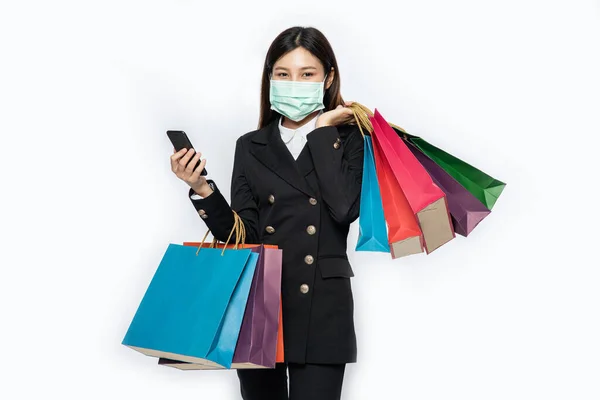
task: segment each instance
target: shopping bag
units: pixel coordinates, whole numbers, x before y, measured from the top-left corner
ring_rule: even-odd
[[[236,368],[256,368],[261,367],[274,368],[276,363],[277,343],[281,297],[282,259],[282,249],[260,249],[261,268],[259,272],[255,292],[251,294],[247,308],[247,315],[242,326],[233,361]]]
[[[359,234],[355,251],[390,252],[387,230],[382,201],[380,189],[378,183],[371,136],[364,136],[364,149],[363,170],[361,191],[359,221]]]
[[[283,319],[282,315],[283,315],[282,301],[280,301],[279,310],[279,322],[278,327],[277,344],[276,363],[282,363],[285,361],[284,352],[284,347],[283,324]]]
[[[282,342],[281,295],[281,284],[282,250],[278,249],[273,245],[257,245],[245,244],[259,255],[258,261],[247,302],[237,342],[234,344],[235,350],[230,368],[234,369],[251,368],[274,368],[276,361],[283,362],[283,346],[278,346]],[[183,362],[160,357],[159,364],[185,370],[215,369],[212,365]],[[222,329],[232,332],[232,329],[227,329],[227,316]],[[196,246],[195,242],[185,242],[189,245]]]
[[[442,168],[418,149],[415,145],[405,139],[405,143],[417,159],[430,175],[433,181],[446,195],[449,209],[452,219],[455,232],[466,237],[486,216],[490,214],[490,210]]]
[[[373,136],[378,138],[386,158],[390,163],[392,171],[418,220],[423,236],[425,249],[428,254],[454,238],[455,236],[445,194],[432,180],[428,173],[410,151],[402,140],[379,112],[375,110],[374,115],[369,117],[373,128]]]
[[[391,255],[393,259],[423,252],[423,239],[422,234],[415,216],[406,198],[391,169],[391,165],[381,147],[378,136],[371,134],[376,167],[377,179],[380,188],[384,213],[388,228],[388,241]]]
[[[492,210],[495,204],[507,184],[492,177],[480,170],[460,159],[429,143],[422,138],[396,129],[396,133],[406,138],[421,151],[447,172],[480,201],[485,205],[487,209]]]
[[[170,243],[127,331],[122,344],[149,356],[160,357],[206,365],[218,368],[230,368],[236,342],[223,337],[231,334],[237,339],[251,284],[258,258],[258,254],[248,249],[228,249],[204,248],[200,251],[193,247]],[[224,320],[231,330],[223,330]]]
[[[160,365],[171,367],[182,370],[207,370],[220,369],[209,365],[186,362],[160,357],[158,363]],[[284,341],[283,337],[282,314],[282,304],[280,301],[279,319],[277,339],[276,363],[284,363]],[[239,366],[235,363],[232,362],[231,369],[241,369],[245,366]]]
[[[284,362],[284,345],[283,330],[282,307],[281,298],[280,300],[280,307],[279,316],[278,333],[277,346],[276,361],[277,363]],[[231,244],[225,245],[221,243],[216,243],[214,240],[213,243],[195,242],[184,242],[183,244],[187,246],[204,247],[208,247],[215,246],[218,248],[232,248],[236,245]],[[254,248],[262,245],[265,249],[276,249],[279,247],[277,245],[269,244],[239,244],[237,248]]]
[[[246,244],[248,243],[241,244],[241,243],[236,246],[235,244],[229,244],[225,245],[224,243],[207,243],[201,242],[191,241],[189,242],[183,242],[183,245],[203,248],[212,248],[212,247],[221,249],[225,248],[229,249],[236,248],[247,248],[252,249],[261,246],[272,249],[277,249],[278,247],[277,245],[269,244]]]

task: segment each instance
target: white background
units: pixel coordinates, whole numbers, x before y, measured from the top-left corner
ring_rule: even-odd
[[[386,254],[354,253],[359,225],[352,224],[348,251],[353,265],[359,362],[348,367],[343,399],[600,399],[598,216],[598,153],[596,147],[600,126],[600,8],[597,1],[374,1],[101,1],[6,1],[0,6],[1,262],[0,294],[2,355],[0,397],[10,399],[53,397],[68,399],[239,398],[237,379],[233,371],[185,372],[163,367],[120,343],[168,243],[201,239],[206,229],[187,197],[187,187],[168,169],[171,146],[164,131],[183,128],[208,159],[207,169],[228,195],[235,139],[257,126],[260,76],[266,50],[277,34],[292,25],[310,25],[321,29],[332,43],[339,62],[344,97],[378,109],[388,119],[508,183],[493,212],[467,239],[459,237],[434,253],[393,260]]]

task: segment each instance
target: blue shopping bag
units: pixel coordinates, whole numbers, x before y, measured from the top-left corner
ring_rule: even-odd
[[[261,253],[252,248],[250,258],[234,291],[225,313],[221,326],[217,335],[217,339],[209,351],[207,358],[226,368],[231,368],[232,363],[240,332],[253,280],[258,263],[258,259]],[[225,250],[228,251],[239,251],[237,250]]]
[[[122,344],[149,356],[162,357],[183,361],[202,364],[218,368],[229,368],[235,347],[229,349],[224,345],[227,341],[221,337],[241,328],[242,318],[237,318],[234,311],[225,324],[225,319],[229,306],[233,309],[245,308],[251,282],[259,255],[248,249],[235,250],[229,249],[203,248],[199,251],[194,247],[170,243],[138,308],[123,340]]]
[[[359,225],[359,235],[355,251],[390,252],[387,231],[387,227],[384,214],[381,195],[377,178],[372,144],[370,136],[364,135],[364,157],[360,204]]]

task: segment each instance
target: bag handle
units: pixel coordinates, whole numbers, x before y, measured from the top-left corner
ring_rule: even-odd
[[[363,137],[366,135],[363,131],[363,127],[367,131],[369,135],[373,132],[373,128],[371,123],[369,117],[375,115],[372,111],[362,104],[357,102],[353,102],[347,107],[352,110],[356,122]],[[402,128],[394,124],[390,123],[389,125],[393,128],[400,130],[401,132],[408,133]]]
[[[234,218],[234,223],[228,238],[224,245],[221,255],[223,255],[226,248],[229,243],[234,232],[236,233],[235,240],[235,244],[233,248],[235,250],[237,250],[239,245],[244,245],[246,237],[245,226],[242,220],[239,216],[236,211],[232,210]],[[196,255],[198,255],[199,251],[203,246],[210,231],[209,229],[205,234],[197,250]],[[218,240],[214,237],[209,247],[210,248],[214,248],[218,244]]]

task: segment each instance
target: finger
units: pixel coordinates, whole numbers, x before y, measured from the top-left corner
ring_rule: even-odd
[[[354,120],[354,114],[351,108],[346,108],[344,114],[344,118],[345,122],[349,122],[353,120]]]
[[[345,106],[351,106],[353,103],[353,101],[346,101],[345,104]]]
[[[193,148],[190,148],[185,154],[179,161],[179,164],[183,167],[185,167],[195,152]]]
[[[198,181],[204,168],[205,168],[207,160],[205,159],[203,159],[198,166],[193,172],[191,175],[190,180],[191,182],[195,182]]]
[[[187,173],[191,175],[194,170],[194,165],[195,167],[197,163],[201,156],[201,153],[196,153],[189,163],[187,164],[186,169],[185,169]]]
[[[172,161],[173,160],[178,161],[185,153],[187,150],[184,148],[177,152],[176,152],[170,156]],[[175,151],[175,149],[173,150]]]
[[[338,105],[336,108],[336,110],[339,110],[344,108],[344,106],[342,105]]]
[[[182,154],[178,154],[182,152],[178,152],[170,156],[170,160],[171,168],[173,172],[177,173],[179,165],[179,159],[181,158]]]
[[[338,114],[340,117],[345,118],[350,116],[354,116],[353,110],[349,108],[343,107],[339,110],[339,114]]]

